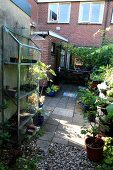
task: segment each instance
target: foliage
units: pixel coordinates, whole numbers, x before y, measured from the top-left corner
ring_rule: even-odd
[[[105,80],[110,88],[113,87],[113,66],[111,65],[107,65],[109,66],[106,66],[105,76]]]
[[[104,81],[105,73],[105,68],[107,67],[103,66],[100,66],[99,68],[93,71],[90,75],[90,79],[94,81]]]
[[[1,162],[0,163],[0,170],[9,170],[9,168]]]
[[[56,76],[55,72],[50,68],[52,66],[44,64],[43,62],[39,61],[40,62],[36,62],[38,63],[36,64],[32,67],[29,68],[29,70],[32,76],[32,81],[36,83],[37,85],[37,81],[42,80],[43,79],[48,81],[52,81],[50,75]]]
[[[3,103],[4,104],[0,105],[0,109],[7,109],[8,107],[8,102],[5,98],[3,101]]]
[[[111,103],[106,107],[107,112],[107,116],[110,120],[111,118],[113,122],[113,103]]]
[[[95,50],[91,55],[93,59],[93,61],[95,65],[97,68],[102,65],[106,65],[105,66],[112,63],[111,62],[111,61],[113,57],[113,45],[111,44],[107,45],[105,45]]]
[[[45,113],[45,110],[41,108],[39,108],[36,112],[36,114],[41,116],[42,115]]]
[[[112,88],[108,90],[107,91],[107,96],[109,97],[113,97],[113,88]]]
[[[113,168],[113,138],[109,137],[107,139],[106,137],[104,151],[103,155],[103,159],[101,163],[101,164],[96,167],[96,170],[107,170],[105,169],[110,170],[112,170]]]
[[[32,170],[30,169],[34,170],[37,170],[36,161],[35,159],[30,159],[32,160],[22,157],[21,157],[17,159],[16,164],[14,168],[20,170]]]
[[[80,58],[83,63],[84,66],[87,67],[93,67],[91,68],[95,67],[97,68],[103,65],[112,64],[113,66],[113,45],[111,44],[105,45],[99,48],[95,48],[81,47],[76,47],[72,44],[63,43],[61,44],[62,48],[66,51],[69,50],[73,57],[74,56],[76,58]]]
[[[57,85],[52,85],[48,87],[47,86],[46,93],[49,94],[51,92],[57,92],[59,90],[59,86]]]
[[[95,138],[98,134],[99,136],[100,131],[100,127],[98,123],[95,122],[93,123],[90,122],[90,127],[87,127],[85,124],[82,128],[81,126],[81,134],[85,134],[86,136],[86,134]]]
[[[98,106],[105,107],[110,103],[107,99],[99,97],[96,99],[96,105]]]
[[[0,133],[0,142],[1,140],[4,145],[4,142],[8,141],[10,137],[9,133],[7,132],[2,132],[4,133]]]
[[[95,96],[94,92],[92,92],[88,89],[82,89],[80,90],[79,91],[79,95],[82,102],[86,105],[88,105],[90,109],[95,109],[96,107],[96,102],[97,96]]]
[[[45,130],[41,127],[38,132],[37,135],[39,137],[43,136],[45,134]]]

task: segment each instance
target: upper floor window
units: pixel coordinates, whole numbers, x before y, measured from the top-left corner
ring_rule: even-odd
[[[60,23],[69,23],[70,17],[70,3],[52,3],[50,4],[49,5],[48,20],[48,22],[50,22],[57,23],[55,22]]]
[[[104,7],[104,2],[85,2],[80,4],[79,19],[79,23],[94,23],[101,24],[103,19]]]

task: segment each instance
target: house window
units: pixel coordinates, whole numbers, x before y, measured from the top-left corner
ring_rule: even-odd
[[[52,42],[51,47],[51,54],[55,54],[55,43]]]
[[[111,22],[112,24],[113,22],[113,9],[112,11]]]
[[[85,3],[80,3],[79,18],[79,23],[94,23],[101,24],[103,19],[104,7],[104,2],[83,2]]]
[[[70,3],[51,3],[53,4],[49,4],[49,9],[48,18],[48,22],[51,22],[56,23],[54,22],[61,23],[69,23],[70,17]]]

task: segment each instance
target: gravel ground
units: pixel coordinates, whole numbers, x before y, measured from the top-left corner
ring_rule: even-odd
[[[48,153],[44,155],[43,153],[43,159],[40,160],[38,164],[38,170],[94,170],[96,165],[96,163],[94,163],[88,160],[87,158],[85,149],[82,148],[78,146],[68,146],[60,144],[54,143],[55,144],[51,144],[49,148]]]

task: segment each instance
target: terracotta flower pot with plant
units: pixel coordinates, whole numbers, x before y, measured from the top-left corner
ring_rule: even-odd
[[[104,143],[103,139],[100,136],[100,127],[101,129],[99,122],[98,122],[94,121],[96,122],[91,123],[93,122],[90,122],[90,127],[83,126],[81,132],[83,134],[88,134],[88,135],[85,141],[87,156],[91,161],[98,162],[102,159],[103,155],[103,151]],[[98,115],[99,114],[95,115],[98,116]]]

